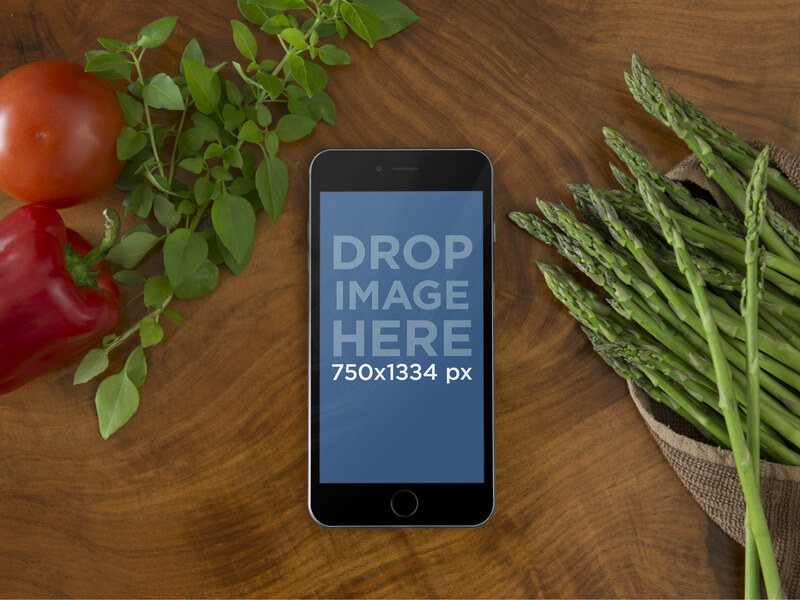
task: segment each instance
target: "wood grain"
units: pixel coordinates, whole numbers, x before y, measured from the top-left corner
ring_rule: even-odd
[[[240,278],[226,274],[210,298],[177,306],[186,324],[169,328],[165,343],[149,352],[150,375],[137,416],[106,443],[98,436],[91,385],[72,387],[73,363],[0,399],[0,594],[6,596],[551,597],[733,597],[742,591],[742,551],[703,514],[660,455],[620,382],[593,354],[574,323],[550,297],[532,260],[561,260],[504,219],[511,209],[533,209],[535,196],[565,200],[567,181],[611,182],[600,127],[612,125],[647,149],[657,166],[668,167],[685,153],[684,147],[637,107],[625,90],[621,74],[635,48],[664,79],[742,134],[797,148],[800,6],[792,2],[658,2],[654,0],[455,2],[410,1],[421,21],[372,51],[348,37],[344,45],[354,58],[352,66],[334,69],[329,86],[340,115],[336,127],[320,126],[308,141],[284,148],[293,185],[278,227],[259,217],[256,252]],[[313,523],[306,510],[306,171],[312,155],[327,147],[465,147],[480,147],[493,159],[496,173],[497,258],[497,512],[486,526],[472,530],[328,530]],[[173,69],[182,44],[197,36],[211,61],[236,56],[227,21],[238,16],[233,0],[102,1],[98,0],[4,0],[0,17],[0,74],[33,59],[57,58],[80,60],[99,35],[131,40],[140,26],[167,13],[181,15],[173,40],[147,66]],[[112,190],[102,200],[63,212],[68,224],[97,240],[99,207],[120,202],[121,194]],[[0,217],[14,209],[15,201],[1,197]]]

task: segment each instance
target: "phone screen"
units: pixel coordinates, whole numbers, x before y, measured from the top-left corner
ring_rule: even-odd
[[[482,190],[455,191],[320,191],[319,203],[319,483],[358,484],[393,483],[485,483],[484,334],[484,200]]]

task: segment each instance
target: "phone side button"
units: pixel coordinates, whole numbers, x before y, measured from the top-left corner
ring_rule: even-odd
[[[496,221],[494,221],[492,222],[493,228],[493,241],[496,245]]]
[[[405,518],[411,517],[417,512],[419,505],[418,498],[412,491],[405,489],[395,492],[390,501],[390,506],[392,510],[398,517]]]

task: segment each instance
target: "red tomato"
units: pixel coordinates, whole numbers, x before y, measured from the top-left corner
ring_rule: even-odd
[[[11,71],[0,79],[0,189],[23,203],[42,202],[56,208],[72,206],[99,196],[115,182],[125,164],[116,157],[116,139],[126,122],[113,89],[95,73],[85,73],[81,65],[61,60],[43,60],[25,65]]]

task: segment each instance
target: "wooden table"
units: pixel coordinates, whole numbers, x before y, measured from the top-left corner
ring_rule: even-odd
[[[72,387],[72,363],[0,399],[0,594],[8,596],[384,596],[396,597],[659,596],[734,596],[742,591],[742,551],[706,517],[665,462],[618,379],[594,355],[572,319],[553,301],[533,263],[534,259],[564,262],[504,218],[511,209],[533,209],[535,197],[567,200],[566,182],[612,183],[600,127],[610,124],[646,148],[658,167],[666,168],[686,153],[682,145],[641,110],[627,94],[621,74],[636,49],[663,79],[746,137],[762,137],[797,148],[800,6],[791,2],[682,2],[668,8],[655,0],[612,2],[508,0],[501,2],[411,1],[421,21],[373,51],[349,36],[344,45],[355,63],[332,74],[328,88],[339,108],[336,127],[321,125],[308,141],[284,147],[293,186],[278,226],[259,216],[256,252],[241,277],[224,274],[217,290],[205,300],[177,304],[187,322],[168,328],[166,342],[149,352],[150,374],[138,414],[107,442],[99,437],[93,404],[94,384]],[[312,155],[328,147],[467,147],[481,148],[493,159],[496,175],[497,259],[497,511],[487,526],[465,530],[348,530],[320,528],[306,509],[306,172]],[[140,26],[167,13],[181,16],[174,38],[148,67],[173,70],[182,44],[197,36],[212,62],[236,56],[227,20],[239,17],[233,0],[102,1],[4,0],[0,20],[0,74],[31,60],[59,57],[80,61],[99,35],[132,40]],[[99,207],[118,204],[122,194],[112,189],[102,200],[63,212],[68,223],[97,241]],[[0,217],[17,205],[1,197]]]

